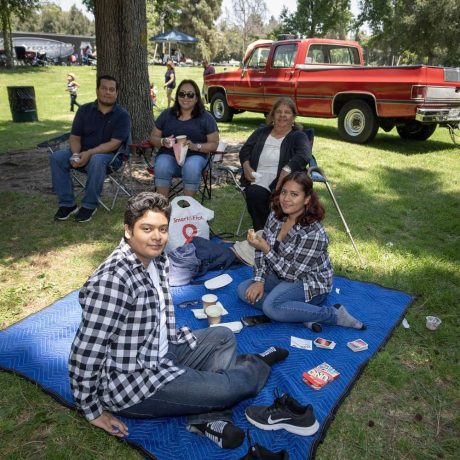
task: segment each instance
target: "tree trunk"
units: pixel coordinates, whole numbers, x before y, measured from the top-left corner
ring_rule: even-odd
[[[6,2],[4,1],[0,1],[1,13],[2,30],[5,55],[6,55],[6,67],[11,69],[14,65],[13,53],[12,46],[10,20],[11,12]]]
[[[119,86],[119,103],[130,112],[133,124],[132,133],[133,142],[139,142],[148,138],[153,127],[153,120],[151,101],[149,95],[149,83],[147,59],[147,41],[146,0],[131,1],[119,0],[95,0],[94,5],[97,51],[97,76],[108,74],[116,78]]]

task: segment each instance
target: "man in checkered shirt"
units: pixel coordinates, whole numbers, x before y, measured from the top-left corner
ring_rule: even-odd
[[[189,415],[189,430],[209,437],[222,447],[236,447],[243,442],[244,432],[231,424],[231,413],[222,411],[246,398],[254,396],[262,389],[270,373],[271,365],[287,356],[287,351],[274,347],[259,355],[236,355],[236,342],[233,332],[224,327],[207,328],[193,333],[185,326],[176,331],[174,309],[167,279],[169,266],[164,250],[167,242],[170,207],[166,198],[156,193],[144,192],[129,200],[125,211],[124,237],[118,246],[93,274],[80,291],[79,299],[83,310],[81,322],[72,345],[69,361],[70,382],[76,405],[90,423],[118,437],[128,436],[128,427],[113,413],[127,417],[148,418]]]

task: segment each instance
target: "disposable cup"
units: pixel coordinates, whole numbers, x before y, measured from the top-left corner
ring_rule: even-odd
[[[441,323],[442,322],[440,318],[433,316],[427,316],[426,319],[426,327],[430,330],[436,330]]]
[[[187,136],[185,135],[178,135],[180,136],[176,136],[176,143],[181,144],[185,144],[187,140]]]
[[[216,295],[212,294],[207,294],[202,296],[203,308],[206,312],[207,307],[217,304],[218,298]]]
[[[218,305],[210,305],[212,306],[208,306],[205,310],[207,316],[208,322],[209,325],[221,323],[222,310],[220,306]]]

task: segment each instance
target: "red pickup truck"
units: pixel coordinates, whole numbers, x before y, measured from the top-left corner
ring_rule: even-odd
[[[338,117],[338,131],[344,140],[356,143],[370,142],[376,135],[379,127],[388,132],[395,127],[402,138],[424,140],[428,139],[439,125],[455,129],[460,128],[460,68],[447,68],[419,65],[388,67],[363,66],[363,50],[357,42],[326,39],[292,39],[274,42],[265,40],[255,42],[248,50],[240,69],[210,75],[205,78],[205,96],[210,105],[213,116],[219,122],[231,121],[234,114],[248,111],[268,113],[276,99],[281,96],[290,96],[295,102],[301,116],[329,118]]]

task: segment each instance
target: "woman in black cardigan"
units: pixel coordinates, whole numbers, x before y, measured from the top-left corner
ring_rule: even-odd
[[[267,117],[267,125],[256,130],[248,139],[242,148],[239,154],[240,161],[243,168],[243,173],[239,183],[244,187],[247,209],[252,219],[254,231],[263,229],[270,211],[270,198],[272,191],[278,187],[284,177],[293,171],[301,171],[305,169],[311,158],[311,148],[309,140],[299,124],[294,122],[298,112],[292,99],[283,97],[277,100]]]

